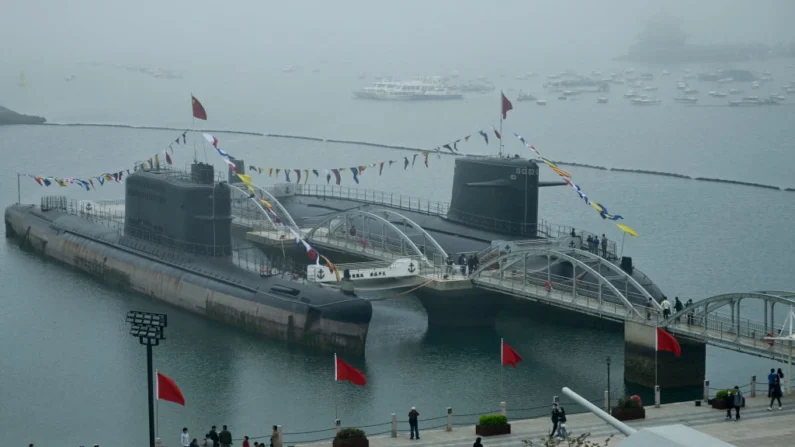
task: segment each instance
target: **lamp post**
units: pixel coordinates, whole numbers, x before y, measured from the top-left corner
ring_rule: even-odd
[[[147,349],[147,372],[148,386],[149,434],[149,447],[155,447],[154,395],[153,370],[152,347],[159,345],[159,341],[165,339],[164,330],[167,325],[167,315],[163,314],[152,313],[136,311],[129,311],[126,317],[126,322],[131,324],[130,335],[138,338],[140,344],[145,345]]]
[[[608,407],[610,407],[611,403],[610,373],[610,367],[611,361],[610,356],[606,356],[607,372],[607,391],[608,403]]]

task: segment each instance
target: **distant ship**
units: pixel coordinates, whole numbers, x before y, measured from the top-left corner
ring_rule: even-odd
[[[429,78],[418,78],[408,81],[391,80],[391,79],[377,81],[370,86],[366,87],[359,91],[354,92],[355,97],[362,99],[387,100],[443,100],[462,99],[463,95],[445,86],[441,79],[437,77],[431,77]]]
[[[662,14],[658,14],[650,20],[634,45],[629,50],[627,54],[619,59],[632,62],[673,64],[678,63],[708,63],[712,62],[727,63],[744,61],[761,60],[777,57],[790,57],[795,56],[795,45],[778,45],[773,47],[762,44],[730,44],[698,45],[687,42],[687,33],[681,29],[680,20]]]

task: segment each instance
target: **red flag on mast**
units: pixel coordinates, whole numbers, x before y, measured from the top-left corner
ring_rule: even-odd
[[[157,399],[169,401],[185,406],[185,399],[180,389],[172,379],[157,371]]]
[[[656,343],[655,343],[657,351],[665,351],[674,353],[674,355],[678,357],[681,356],[681,346],[673,335],[663,329],[658,327],[656,330]]]
[[[519,354],[501,339],[501,365],[510,365],[515,368],[517,363],[523,361],[523,360]]]
[[[366,386],[366,376],[361,372],[337,357],[336,353],[334,356],[335,362],[335,381],[349,381],[354,384],[360,386]]]
[[[206,111],[201,103],[192,95],[192,110],[194,118],[203,120],[207,120],[207,115]]]
[[[502,115],[503,119],[507,119],[507,112],[513,109],[512,104],[505,95],[501,91],[502,101]]]

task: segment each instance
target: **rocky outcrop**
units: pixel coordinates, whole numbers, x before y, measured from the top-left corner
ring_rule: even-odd
[[[44,124],[47,120],[43,117],[20,114],[6,108],[0,106],[0,125],[30,124]]]

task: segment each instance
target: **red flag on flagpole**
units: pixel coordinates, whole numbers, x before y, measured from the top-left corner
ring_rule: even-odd
[[[185,406],[185,399],[180,389],[172,379],[157,371],[157,399],[169,401]]]
[[[513,109],[512,104],[504,94],[505,93],[501,93],[502,97],[502,115],[503,119],[507,119],[507,112]]]
[[[360,386],[366,386],[366,376],[361,372],[337,357],[335,353],[335,381],[349,381],[354,384]]]
[[[501,339],[501,365],[510,365],[515,368],[517,363],[523,361],[520,355],[512,348]]]
[[[194,118],[203,120],[207,120],[207,115],[206,111],[201,103],[192,95],[192,110]]]
[[[674,355],[678,357],[681,356],[681,346],[673,335],[663,329],[658,327],[656,330],[656,351],[665,351],[674,353]]]

